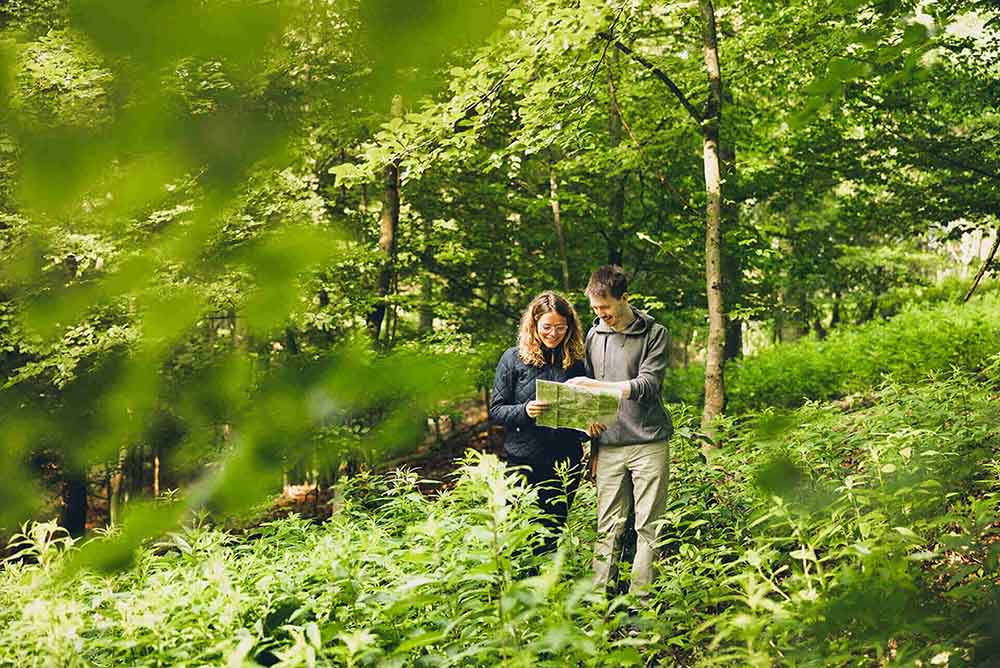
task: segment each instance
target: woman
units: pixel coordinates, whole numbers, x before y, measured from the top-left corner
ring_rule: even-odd
[[[509,349],[503,354],[497,367],[490,408],[491,419],[505,428],[505,450],[508,466],[519,466],[528,483],[537,487],[539,505],[543,513],[542,522],[550,531],[537,552],[554,550],[558,532],[564,524],[580,479],[581,442],[590,438],[582,432],[571,429],[555,429],[537,426],[534,420],[548,408],[547,403],[536,400],[536,379],[564,382],[570,378],[585,375],[583,356],[584,350],[578,317],[568,300],[553,292],[544,292],[532,300],[522,316],[517,346]],[[555,472],[558,465],[568,466],[570,472],[568,488],[563,489],[561,477]]]

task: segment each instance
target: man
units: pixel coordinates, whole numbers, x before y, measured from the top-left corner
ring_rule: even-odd
[[[668,443],[673,430],[670,418],[663,406],[660,396],[667,360],[667,331],[647,315],[628,304],[627,279],[619,267],[603,266],[592,273],[586,291],[596,318],[586,337],[584,357],[588,378],[570,378],[569,384],[618,389],[622,398],[617,420],[592,442],[592,458],[596,456],[596,485],[598,493],[598,535],[593,562],[595,587],[604,592],[617,577],[617,564],[628,517],[634,513],[637,542],[629,593],[641,594],[654,580],[654,564],[657,554],[657,522],[662,516],[666,501],[669,456]]]

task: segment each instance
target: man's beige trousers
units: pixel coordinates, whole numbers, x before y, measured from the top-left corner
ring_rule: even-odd
[[[654,579],[658,522],[664,511],[667,495],[669,451],[667,442],[618,446],[601,446],[597,456],[596,484],[598,495],[598,533],[593,562],[595,589],[605,592],[610,582],[617,579],[617,564],[621,557],[621,545],[629,514],[634,509],[637,538],[636,552],[632,568],[630,592],[635,594],[649,585]]]

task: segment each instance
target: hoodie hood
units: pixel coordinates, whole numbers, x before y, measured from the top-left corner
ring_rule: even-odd
[[[595,317],[593,321],[593,326],[596,332],[606,334],[620,333],[628,335],[644,335],[655,321],[647,314],[629,305],[635,318],[632,323],[626,328],[620,332],[613,329],[608,325],[599,317]]]

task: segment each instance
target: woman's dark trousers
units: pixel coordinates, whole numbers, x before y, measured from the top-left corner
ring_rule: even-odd
[[[536,487],[541,517],[541,523],[549,532],[534,550],[537,555],[555,550],[559,534],[566,521],[569,509],[579,485],[581,477],[581,463],[582,454],[565,455],[556,459],[542,456],[525,457],[507,454],[507,463],[508,467],[520,467],[519,472],[528,484]],[[569,472],[565,487],[561,476],[556,471],[557,465],[568,466]]]

